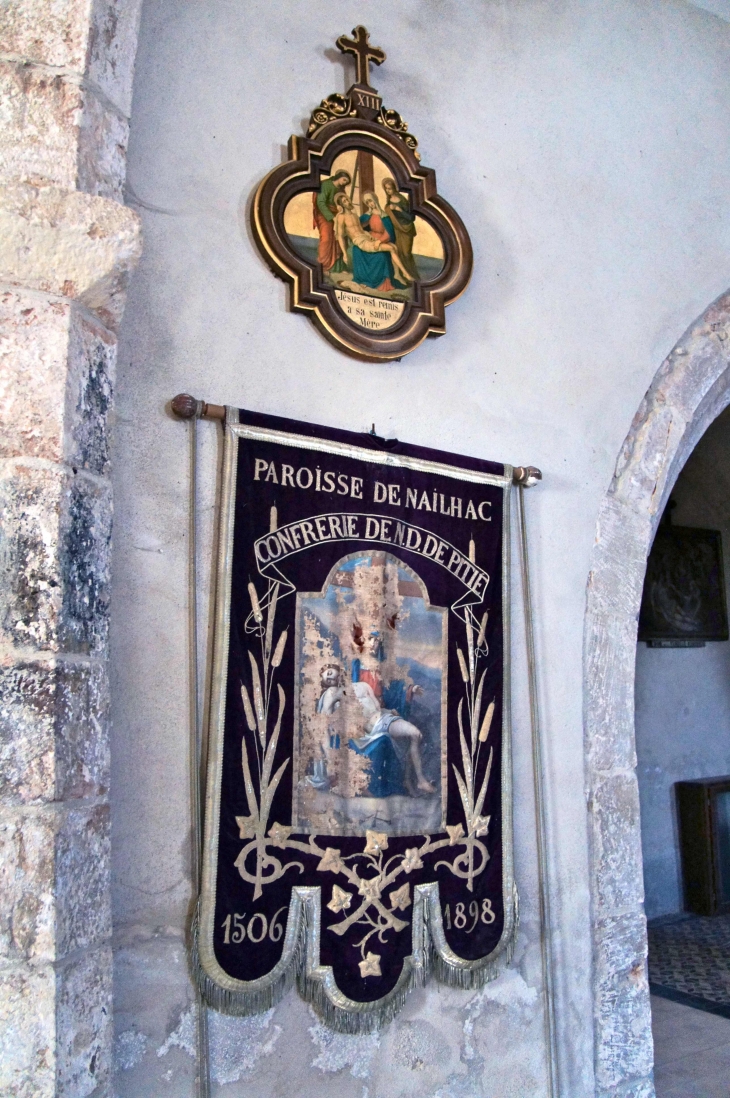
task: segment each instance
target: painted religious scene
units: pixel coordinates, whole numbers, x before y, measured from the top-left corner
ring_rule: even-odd
[[[447,610],[429,605],[427,589],[414,571],[388,552],[345,557],[330,575],[323,592],[297,595],[297,635],[298,683],[295,722],[295,767],[292,822],[295,832],[334,835],[363,835],[369,829],[397,836],[440,832],[445,827],[445,736]]]
[[[319,191],[302,192],[289,202],[284,213],[284,228],[293,247],[309,264],[320,264],[325,283],[336,287],[336,298],[346,316],[361,327],[378,330],[390,327],[401,317],[406,303],[414,298],[414,288],[419,281],[427,282],[437,277],[443,268],[444,248],[438,234],[426,220],[412,213],[408,196],[400,192],[387,164],[369,151],[351,149],[336,158],[329,173],[322,176]]]

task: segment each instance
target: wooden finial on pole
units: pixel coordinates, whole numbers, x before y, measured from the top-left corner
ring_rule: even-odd
[[[530,488],[542,480],[542,473],[540,469],[532,466],[516,467],[513,470],[513,483],[524,488]]]
[[[217,405],[198,400],[188,393],[182,393],[175,396],[172,400],[170,406],[173,413],[177,418],[186,419],[201,418],[205,419],[225,421],[226,411],[225,406]]]

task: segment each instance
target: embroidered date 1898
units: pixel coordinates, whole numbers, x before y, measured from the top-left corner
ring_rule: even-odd
[[[479,921],[487,925],[492,924],[495,920],[495,914],[492,908],[492,904],[489,898],[482,899],[481,909],[476,898],[469,903],[468,914],[465,902],[460,902],[455,905],[453,921],[449,904],[445,905],[443,913],[446,929],[464,930],[468,934],[472,933]],[[470,917],[472,921],[471,925],[466,928]]]

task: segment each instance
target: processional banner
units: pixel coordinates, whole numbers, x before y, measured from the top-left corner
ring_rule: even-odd
[[[509,708],[509,506],[512,467],[258,414],[227,410],[201,896],[195,926],[195,965],[203,996],[212,1007],[243,1015],[270,1008],[293,982],[332,1027],[348,1032],[370,1031],[394,1015],[410,989],[430,976],[463,989],[481,985],[510,957],[518,918],[513,874]]]

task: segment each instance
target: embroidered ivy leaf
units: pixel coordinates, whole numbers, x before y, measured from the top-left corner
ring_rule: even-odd
[[[239,839],[255,838],[257,818],[254,816],[238,816],[235,817],[239,830]]]
[[[398,890],[391,892],[389,897],[390,901],[391,910],[404,910],[411,905],[410,886],[406,881]]]
[[[360,973],[362,978],[369,976],[381,976],[380,960],[380,956],[369,951],[363,961],[359,962]]]
[[[328,847],[325,851],[325,854],[317,865],[317,871],[327,871],[335,873],[339,873],[343,871],[344,867],[341,857],[340,850]]]
[[[465,834],[463,824],[459,823],[455,825],[446,825],[446,831],[449,836],[449,845],[454,846]]]
[[[331,899],[327,905],[328,908],[335,913],[339,912],[350,907],[352,900],[352,894],[342,889],[338,885],[334,885]]]
[[[377,855],[388,848],[388,837],[386,833],[381,833],[370,830],[366,830],[366,845],[363,853],[370,855]]]
[[[407,848],[401,864],[406,873],[419,869],[423,867],[423,863],[420,857],[418,848]],[[409,887],[406,884],[405,888]]]
[[[487,835],[491,816],[486,816],[476,815],[472,824],[474,832],[477,837],[482,837]]]
[[[282,825],[278,823],[274,823],[267,833],[274,845],[279,848],[285,849],[287,840],[292,831],[292,827]]]
[[[357,892],[371,902],[380,898],[382,880],[380,876],[368,879],[361,879],[360,884]]]

